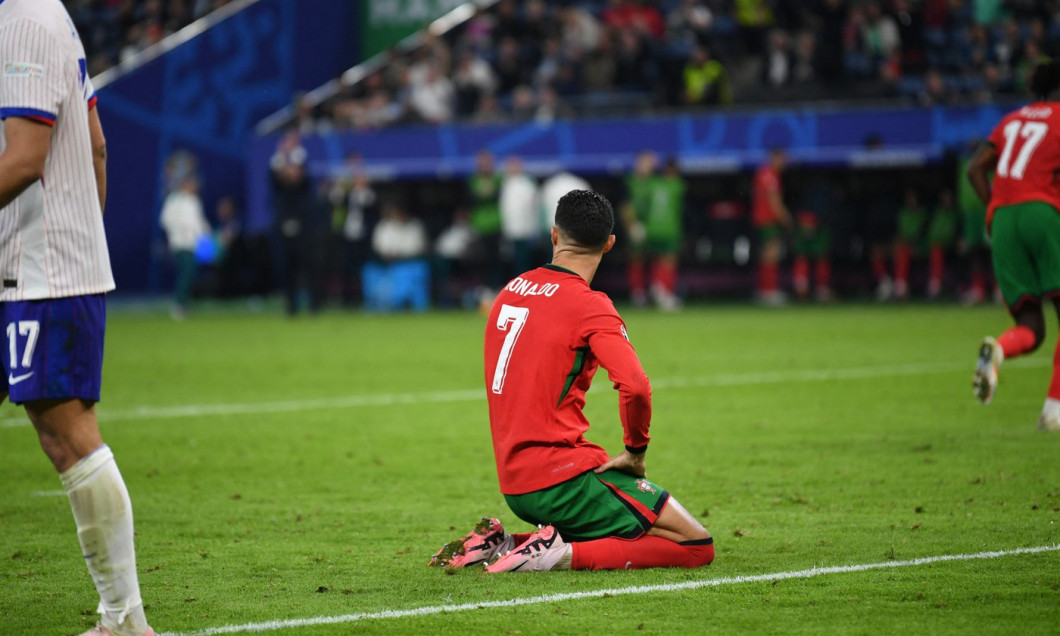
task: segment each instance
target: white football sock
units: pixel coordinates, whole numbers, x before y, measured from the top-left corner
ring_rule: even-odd
[[[141,636],[149,630],[144,612],[138,584],[135,560],[132,508],[126,487],[109,448],[104,444],[60,475],[71,505],[84,558],[101,599],[98,611],[101,615],[101,623],[116,636]]]

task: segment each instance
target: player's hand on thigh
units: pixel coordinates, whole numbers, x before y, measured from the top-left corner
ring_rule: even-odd
[[[645,477],[645,453],[633,454],[623,449],[623,451],[593,471],[598,474],[610,470],[616,470],[639,477]]]

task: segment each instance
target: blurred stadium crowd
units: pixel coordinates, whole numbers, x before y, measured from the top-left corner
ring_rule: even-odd
[[[591,0],[502,0],[443,37],[430,37],[408,54],[393,52],[379,71],[320,104],[295,103],[301,131],[376,127],[407,123],[441,123],[459,119],[486,123],[516,120],[549,121],[556,118],[747,103],[828,99],[900,98],[923,104],[990,101],[1000,95],[1021,93],[1033,64],[1060,52],[1060,2],[1053,0]]]
[[[90,75],[95,75],[114,65],[129,59],[147,47],[157,43],[167,36],[226,4],[232,0],[67,0],[65,4],[82,38],[86,50]]]

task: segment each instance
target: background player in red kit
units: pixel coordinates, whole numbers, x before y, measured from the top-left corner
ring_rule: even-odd
[[[997,282],[1016,324],[997,338],[987,336],[982,343],[973,383],[976,394],[983,403],[990,403],[996,390],[998,369],[1003,360],[1034,351],[1044,339],[1045,327],[1042,306],[1043,299],[1050,299],[1060,316],[1060,182],[1056,179],[1060,165],[1060,61],[1037,66],[1032,77],[1031,89],[1039,100],[1005,116],[969,163],[968,177],[978,196],[987,204],[987,226],[993,238],[993,261]],[[1059,345],[1054,357],[1052,379],[1038,425],[1040,429],[1060,431],[1060,349]],[[988,176],[992,170],[995,174],[992,188]]]
[[[504,287],[492,306],[485,333],[485,376],[495,457],[501,490],[511,510],[523,520],[543,527],[533,533],[506,534],[498,519],[484,519],[469,534],[444,546],[432,559],[431,565],[462,567],[495,561],[486,568],[488,572],[576,569],[621,569],[678,566],[697,567],[709,564],[715,558],[711,535],[666,491],[644,477],[651,413],[651,387],[626,334],[625,326],[608,297],[589,288],[603,255],[614,246],[614,214],[609,201],[594,192],[576,189],[560,199],[552,232],[553,263],[517,276]],[[611,459],[602,447],[584,439],[589,423],[582,411],[586,392],[598,367],[603,366],[619,394],[619,415],[624,432],[625,450]]]

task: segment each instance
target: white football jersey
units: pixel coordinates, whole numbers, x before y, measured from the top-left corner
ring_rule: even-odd
[[[0,301],[31,300],[103,293],[114,288],[93,165],[88,113],[95,104],[95,96],[87,72],[84,49],[69,14],[59,0],[0,0],[0,121],[15,117],[30,118],[53,127],[43,178],[24,191],[16,200],[0,211]]]

